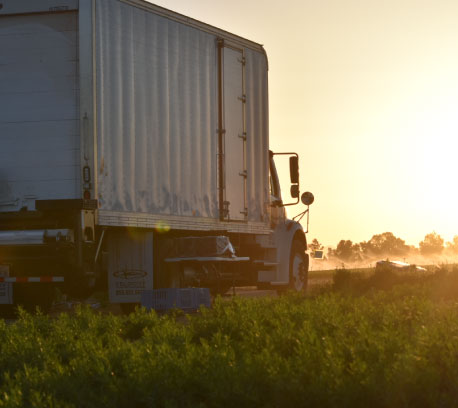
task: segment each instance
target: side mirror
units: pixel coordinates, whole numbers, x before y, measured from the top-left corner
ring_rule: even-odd
[[[271,172],[275,177],[278,185],[278,178],[273,159],[273,156],[280,155],[285,156],[289,156],[290,177],[291,183],[291,187],[290,191],[292,197],[296,199],[296,201],[291,203],[283,203],[280,205],[284,207],[298,204],[300,200],[299,175],[299,157],[297,153],[291,152],[283,152],[279,153],[271,153],[270,160]]]
[[[299,182],[299,161],[297,156],[293,156],[289,158],[290,166],[290,179],[292,184],[298,184]],[[294,198],[299,197],[297,196],[293,196]]]
[[[303,204],[308,206],[312,204],[314,201],[314,195],[310,192],[304,192],[301,197],[301,200]]]

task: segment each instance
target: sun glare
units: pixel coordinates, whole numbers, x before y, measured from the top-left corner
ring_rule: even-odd
[[[458,234],[457,226],[456,205],[458,201],[458,190],[454,182],[455,178],[458,173],[458,162],[457,158],[458,146],[458,120],[456,113],[458,106],[458,95],[454,94],[442,95],[438,90],[436,95],[426,94],[423,100],[419,100],[412,104],[411,110],[407,111],[405,121],[407,125],[406,131],[409,136],[405,138],[406,145],[404,150],[410,157],[406,158],[406,164],[412,168],[405,169],[409,174],[412,181],[409,193],[418,198],[417,205],[422,208],[423,212],[429,214],[429,219],[434,221],[437,232],[443,235],[447,240]],[[443,84],[442,89],[447,89]]]

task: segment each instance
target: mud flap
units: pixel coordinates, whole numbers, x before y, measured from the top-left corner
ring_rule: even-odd
[[[153,289],[153,232],[123,230],[116,232],[111,232],[107,238],[107,245],[109,261],[108,264],[109,298],[111,303],[140,303],[143,290]]]

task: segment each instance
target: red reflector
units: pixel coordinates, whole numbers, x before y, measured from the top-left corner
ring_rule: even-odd
[[[91,194],[89,190],[84,190],[83,197],[84,199],[89,200],[91,199]]]
[[[53,281],[53,277],[51,276],[43,276],[45,277],[40,277],[40,282],[51,282]]]
[[[15,278],[17,283],[23,283],[28,282],[28,278],[26,277],[17,277]]]

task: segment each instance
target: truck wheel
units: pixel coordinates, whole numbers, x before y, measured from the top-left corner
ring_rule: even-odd
[[[289,277],[289,288],[297,292],[305,292],[307,288],[308,276],[309,262],[309,258],[305,251],[304,244],[298,240],[294,240],[292,246],[290,258]]]

